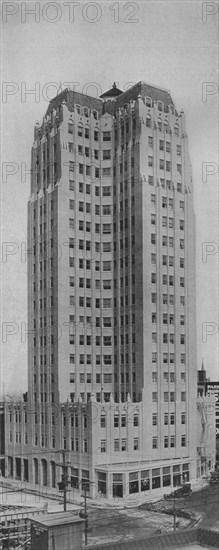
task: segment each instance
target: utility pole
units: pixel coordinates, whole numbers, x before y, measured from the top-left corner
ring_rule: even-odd
[[[84,494],[85,512],[85,546],[87,545],[88,527],[88,522],[87,505],[87,490],[89,490],[89,484],[85,483],[84,490]]]
[[[85,519],[85,546],[87,546],[88,532],[88,522],[87,503],[87,491],[89,491],[89,482],[85,482],[82,486],[82,489],[84,489],[84,495],[83,493],[84,501],[84,511],[81,511],[79,514],[80,517],[84,519]]]
[[[66,511],[67,501],[67,492],[68,474],[67,467],[65,461],[65,453],[63,450],[63,480],[64,486],[63,490],[64,494],[64,511]]]
[[[59,465],[58,466],[62,467],[63,471],[62,477],[62,481],[58,483],[59,490],[62,491],[63,491],[63,497],[64,511],[66,511],[67,505],[67,486],[69,485],[68,470],[68,464],[66,463],[65,456],[65,450],[63,450],[62,453],[63,459],[63,463]]]
[[[174,519],[174,531],[176,531],[176,506],[175,497],[174,499],[174,511],[173,515]]]

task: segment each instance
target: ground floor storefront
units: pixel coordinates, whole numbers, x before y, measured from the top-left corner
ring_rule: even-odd
[[[98,494],[107,498],[124,498],[134,493],[143,493],[154,494],[157,489],[166,491],[165,490],[170,487],[177,487],[185,483],[190,481],[191,474],[190,473],[191,465],[187,462],[185,463],[181,463],[163,466],[149,467],[143,469],[139,467],[140,465],[132,471],[127,466],[118,471],[118,465],[116,468],[117,471],[113,471],[113,467],[100,470],[96,469],[96,485]]]
[[[68,461],[67,473],[68,479],[68,490],[75,496],[81,494],[85,487],[88,496],[92,498],[119,499],[124,499],[130,495],[137,494],[142,494],[156,497],[156,493],[164,493],[189,482],[194,481],[209,473],[213,465],[213,460],[205,460],[201,459],[190,461],[186,461],[164,461],[159,463],[131,462],[116,464],[95,465],[91,468],[89,464],[84,464]],[[7,478],[29,483],[46,488],[51,488],[58,491],[58,485],[62,479],[64,472],[61,458],[54,455],[43,457],[37,456],[32,457],[10,456],[5,458],[5,471],[3,475]]]

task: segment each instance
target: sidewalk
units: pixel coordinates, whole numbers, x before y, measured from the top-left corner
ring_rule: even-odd
[[[52,505],[52,501],[56,501],[56,508],[60,509],[63,502],[63,493],[51,488],[33,485],[33,484],[16,480],[0,477],[0,487],[10,488],[15,490],[14,496],[16,494],[20,496],[20,506],[26,499],[27,501],[26,495],[33,495],[35,499],[35,503],[40,502],[42,503],[42,500],[50,502],[50,508],[55,509]],[[155,495],[145,492],[132,494],[123,499],[116,498],[109,500],[102,496],[92,499],[88,497],[87,501],[90,506],[104,508],[117,508],[121,509],[133,507],[133,508],[145,503],[153,503],[162,499],[164,493],[164,489],[157,491]],[[82,494],[80,495],[71,490],[67,494],[67,503],[74,506],[76,510],[84,506],[84,499]],[[191,487],[193,492],[199,491],[208,485],[208,481],[203,478],[191,483]],[[174,491],[173,487],[168,487],[165,490],[165,495]],[[5,504],[0,499],[0,503]]]

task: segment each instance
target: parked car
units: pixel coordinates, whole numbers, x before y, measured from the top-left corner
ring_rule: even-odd
[[[219,482],[219,471],[213,471],[215,472],[211,472],[210,485],[214,484]]]

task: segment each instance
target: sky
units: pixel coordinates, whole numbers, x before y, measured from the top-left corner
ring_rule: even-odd
[[[68,84],[73,88],[87,94],[97,96],[110,88],[115,80],[120,89],[124,90],[141,80],[169,90],[177,109],[185,112],[193,174],[197,240],[197,367],[199,368],[203,357],[208,376],[213,380],[219,380],[218,353],[218,143],[218,88],[216,84],[218,77],[218,15],[216,2],[158,0],[131,2],[100,0],[96,2],[79,0],[75,2],[4,2],[1,7],[2,51],[1,64],[2,88],[1,106],[2,134],[1,150],[2,156],[1,219],[2,256],[1,260],[2,290],[1,311],[2,333],[0,375],[0,392],[14,393],[27,390],[27,338],[25,334],[27,318],[27,266],[25,253],[27,236],[27,203],[30,191],[30,157],[35,122],[42,120],[50,99]]]

